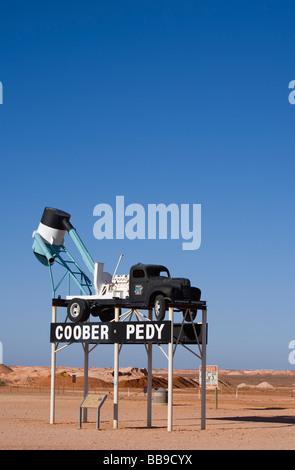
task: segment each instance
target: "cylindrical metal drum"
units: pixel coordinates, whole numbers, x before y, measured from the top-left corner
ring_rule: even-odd
[[[168,402],[168,392],[167,390],[163,388],[159,388],[154,391],[153,398],[153,404],[166,405]]]
[[[37,258],[41,263],[46,265],[54,263],[55,252],[59,252],[60,248],[64,243],[65,232],[73,227],[69,221],[71,215],[65,212],[51,207],[45,207],[42,217],[37,230],[33,234],[34,240],[33,247],[33,251]]]

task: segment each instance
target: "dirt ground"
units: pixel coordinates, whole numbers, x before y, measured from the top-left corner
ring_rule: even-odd
[[[50,424],[50,397],[48,388],[15,386],[12,382],[0,387],[0,450],[113,450],[203,450],[212,449],[232,450],[236,449],[283,450],[293,450],[295,446],[295,395],[292,388],[295,382],[293,373],[273,374],[269,372],[252,374],[243,372],[228,372],[220,376],[221,385],[218,394],[217,409],[214,392],[207,392],[206,413],[206,430],[201,430],[201,402],[197,386],[173,388],[173,427],[171,432],[167,432],[167,405],[152,404],[152,428],[147,429],[147,404],[146,395],[142,388],[123,385],[124,373],[119,388],[118,429],[113,429],[113,391],[111,387],[104,391],[108,397],[101,410],[100,430],[96,430],[96,410],[88,408],[88,420],[78,430],[79,407],[83,398],[83,390],[78,387],[74,389],[61,382],[61,387],[57,391],[55,403],[55,424]],[[182,377],[191,375],[182,371]],[[33,379],[29,380],[27,375],[27,382],[34,384]],[[98,389],[89,393],[99,393]]]
[[[147,429],[147,397],[146,392],[147,370],[132,367],[120,369],[119,384],[118,429],[114,429],[113,369],[89,368],[89,393],[107,393],[107,398],[101,410],[100,429],[96,430],[96,409],[88,409],[87,420],[79,430],[79,408],[83,400],[84,369],[56,367],[55,423],[50,425],[50,367],[5,366],[0,364],[0,450],[88,450],[121,451],[131,450],[170,451],[219,449],[226,450],[294,450],[295,443],[295,371],[219,371],[217,405],[214,391],[207,391],[206,408],[206,429],[201,431],[201,403],[198,376],[196,370],[179,370],[174,372],[172,432],[167,430],[168,405],[152,404],[152,427]],[[153,389],[167,387],[167,370],[153,370]]]

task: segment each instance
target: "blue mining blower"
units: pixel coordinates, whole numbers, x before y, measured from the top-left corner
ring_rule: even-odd
[[[73,280],[75,284],[79,288],[81,295],[92,295],[93,284],[89,278],[81,268],[77,262],[64,245],[65,235],[67,231],[73,241],[81,256],[92,278],[93,278],[95,265],[93,260],[79,236],[77,232],[70,222],[70,214],[54,208],[49,207],[45,207],[40,223],[37,230],[33,232],[33,252],[37,259],[44,265],[49,267],[52,287],[52,297],[55,298],[57,290],[65,278],[68,278],[68,295],[70,288],[70,281]],[[62,278],[55,284],[53,277],[52,266],[55,262],[64,268]]]

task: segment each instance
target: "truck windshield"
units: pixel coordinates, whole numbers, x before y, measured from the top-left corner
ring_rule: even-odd
[[[169,278],[170,276],[169,272],[167,269],[152,267],[154,268],[147,268],[147,273],[148,277],[160,277]]]

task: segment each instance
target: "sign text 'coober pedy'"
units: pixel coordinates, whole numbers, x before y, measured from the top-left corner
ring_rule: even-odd
[[[73,324],[67,323],[51,323],[51,327],[50,342],[77,342],[100,343],[110,344],[115,343],[146,343],[150,342],[155,343],[169,343],[171,340],[171,321],[166,321],[162,322],[110,322],[88,323],[77,323]]]

